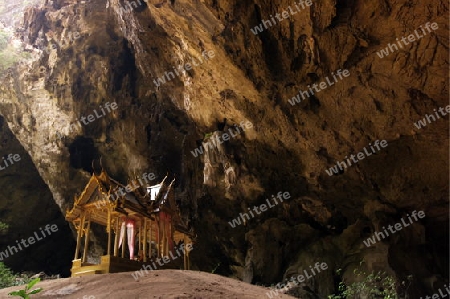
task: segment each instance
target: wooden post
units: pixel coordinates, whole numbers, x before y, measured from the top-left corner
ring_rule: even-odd
[[[184,234],[184,241],[185,259],[185,270],[190,270],[190,252],[187,245],[187,239],[191,240],[189,239],[191,238],[186,237],[186,234]]]
[[[146,218],[143,219],[144,223],[144,227],[143,232],[144,232],[143,245],[143,262],[147,262],[147,222]]]
[[[166,243],[165,245],[166,249],[166,256],[169,255],[170,248],[169,245],[169,236],[170,238],[169,234],[166,233],[166,239],[165,237]],[[165,229],[167,230],[168,228],[166,225]]]
[[[168,234],[169,227],[168,222],[168,218],[166,213],[164,228],[165,232],[165,254],[166,256],[169,255],[169,240],[170,234]]]
[[[75,253],[74,260],[78,259],[81,243],[81,238],[84,225],[84,217],[85,217],[84,213],[83,213],[80,218],[80,220],[79,227],[77,231],[77,240],[76,249]]]
[[[91,221],[90,216],[89,214],[87,222],[87,226],[85,234],[85,244],[83,254],[82,263],[86,262],[87,256],[88,247],[89,243],[90,229],[90,225]]]
[[[156,216],[156,228],[157,232],[158,232],[156,237],[157,239],[157,255],[158,257],[162,257],[161,254],[161,239],[160,222],[159,216],[160,215]]]
[[[164,257],[165,252],[164,245],[164,240],[163,221],[162,223],[161,218],[160,216],[159,221],[160,243],[160,256],[161,258]]]
[[[152,258],[152,221],[150,218],[150,235],[149,250],[149,257],[151,261]]]
[[[166,215],[164,215],[162,223],[162,245],[162,253],[161,257],[167,256],[166,239],[167,239],[166,228]]]
[[[127,241],[127,228],[125,223],[124,230],[124,236],[122,242],[122,250],[121,257],[124,258],[125,258],[125,249]],[[122,229],[122,225],[121,223],[121,227]]]
[[[189,258],[190,253],[187,249],[186,251],[187,259],[187,269],[185,270],[190,270],[190,256]]]
[[[170,227],[171,229],[170,234],[171,238],[170,242],[172,246],[172,249],[173,251],[176,246],[175,239],[175,227],[172,222],[172,218],[171,217]]]
[[[115,233],[114,248],[114,256],[117,257],[118,257],[118,247],[120,231],[118,230],[120,229],[119,224],[119,217],[116,217],[116,229]]]
[[[140,226],[139,224],[138,239],[138,252],[141,252],[142,248],[142,221],[139,222]]]
[[[184,251],[183,249],[184,255],[184,270],[187,270],[187,257],[186,242],[186,236],[187,235],[183,234],[183,238],[184,248],[183,246]]]
[[[108,238],[107,253],[108,257],[111,253],[111,229],[112,231],[111,222],[111,209],[112,208],[108,207],[108,213],[107,226]]]
[[[143,237],[142,232],[143,222],[142,224],[142,219],[139,219],[139,227],[136,223],[136,228],[138,235],[138,252],[137,256],[139,261],[139,257],[141,260],[143,259],[142,254],[142,249],[143,245],[142,241]],[[137,224],[137,219],[136,222]]]

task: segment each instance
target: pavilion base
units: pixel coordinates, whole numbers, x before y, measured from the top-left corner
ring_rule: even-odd
[[[86,275],[97,274],[116,273],[123,272],[136,271],[142,269],[143,265],[155,265],[153,269],[183,269],[183,259],[182,257],[172,260],[168,263],[162,266],[154,261],[150,260],[144,263],[145,262],[136,261],[124,258],[112,256],[113,255],[104,255],[106,256],[101,256],[101,260],[100,264],[82,263],[80,259],[73,260],[73,263],[71,271],[71,277],[77,277]]]
[[[138,261],[134,261],[129,259],[117,257],[110,255],[104,255],[106,256],[101,256],[101,260],[100,264],[82,263],[80,259],[73,260],[73,263],[71,271],[71,277],[77,277],[85,275],[96,274],[114,273],[123,272],[134,271],[138,270],[142,267],[144,263]]]

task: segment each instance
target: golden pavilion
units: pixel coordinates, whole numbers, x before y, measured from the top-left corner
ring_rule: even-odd
[[[103,168],[98,172],[94,171],[86,186],[80,196],[76,197],[72,208],[66,212],[66,220],[72,222],[77,232],[77,241],[74,259],[71,271],[72,277],[91,274],[113,273],[138,270],[145,264],[149,263],[160,257],[166,257],[173,252],[175,246],[182,244],[192,244],[193,234],[183,222],[174,195],[174,180],[167,182],[167,175],[159,184],[152,186],[143,186],[148,184],[147,178],[131,180],[126,187],[109,176]],[[98,224],[106,229],[107,239],[106,254],[101,256],[98,262],[88,262],[88,251],[90,243],[91,223]],[[173,261],[165,267],[190,269],[189,251],[186,250],[178,261]]]

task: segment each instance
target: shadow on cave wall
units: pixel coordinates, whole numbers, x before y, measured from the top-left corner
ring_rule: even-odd
[[[19,154],[22,160],[0,171],[0,187],[2,191],[0,195],[0,220],[9,226],[8,230],[0,236],[0,252],[8,250],[8,257],[2,261],[15,272],[28,271],[38,272],[43,271],[48,274],[60,274],[64,276],[69,276],[75,245],[70,229],[54,199],[48,187],[41,178],[30,157],[14,136],[5,123],[3,117],[0,116],[0,155]],[[17,244],[23,239],[27,239],[37,233],[40,237],[41,229],[48,225],[57,224],[58,230],[33,244],[26,243],[27,247],[21,245],[22,251]],[[17,247],[17,251],[12,246]]]

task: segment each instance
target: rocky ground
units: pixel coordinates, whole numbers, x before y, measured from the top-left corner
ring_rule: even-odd
[[[172,270],[159,270],[146,275],[135,282],[130,273],[124,273],[86,276],[78,278],[71,278],[43,281],[35,286],[44,288],[42,292],[34,296],[33,299],[45,298],[90,299],[100,299],[104,298],[117,299],[148,299],[152,298],[169,299],[250,299],[269,298],[266,294],[267,288],[252,285],[237,280],[203,272]],[[15,298],[6,296],[10,291],[20,289],[20,287],[13,287],[6,289],[0,289],[0,298]],[[295,297],[281,294],[276,299],[287,299]]]

